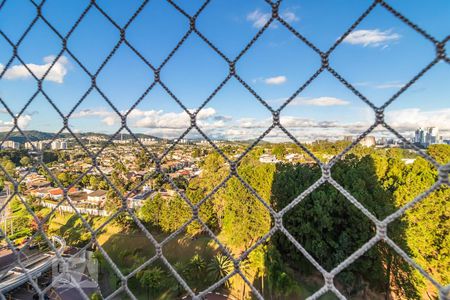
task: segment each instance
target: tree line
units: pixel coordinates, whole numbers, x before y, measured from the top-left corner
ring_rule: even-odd
[[[347,155],[332,168],[332,177],[373,214],[381,220],[415,198],[432,186],[437,179],[437,170],[425,159],[415,156],[414,164],[406,164],[402,159],[411,156],[410,152],[400,149],[362,149]],[[283,225],[325,269],[331,270],[376,234],[376,226],[329,183],[324,183],[285,215]],[[444,185],[389,226],[387,235],[428,272],[443,283],[448,282],[450,274],[449,239],[450,190]],[[199,216],[232,252],[238,254],[249,248],[273,226],[273,221],[267,209],[238,178],[233,177],[212,196],[207,199],[200,208]],[[337,283],[349,297],[365,294],[369,290],[385,295],[394,294],[402,298],[421,299],[424,293],[433,293],[420,274],[383,242],[379,242],[370,250],[338,275]],[[252,187],[260,197],[276,210],[280,210],[322,176],[318,165],[304,164],[263,164],[258,161],[258,156],[250,153],[239,166],[238,173],[242,179]],[[295,276],[308,276],[317,273],[312,265],[283,234],[275,234],[264,246],[255,249],[264,253],[263,262],[250,259],[249,263],[254,265],[255,282],[262,282],[261,286],[271,287],[270,294],[282,296],[296,291]],[[181,197],[166,199],[159,195],[147,200],[139,213],[143,221],[171,233],[192,217],[190,209]],[[193,203],[197,203],[209,195],[229,173],[229,167],[220,155],[212,153],[204,160],[202,175],[190,181],[185,194]],[[442,164],[450,162],[450,147],[445,145],[433,145],[427,151]],[[196,223],[188,226],[187,230],[192,236],[204,234],[203,228]]]

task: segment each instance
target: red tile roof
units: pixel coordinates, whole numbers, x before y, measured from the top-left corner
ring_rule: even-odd
[[[63,194],[63,190],[59,188],[55,188],[48,191],[49,194],[54,196],[61,195]],[[73,187],[68,190],[68,194],[74,193],[78,191],[77,190],[75,187]]]

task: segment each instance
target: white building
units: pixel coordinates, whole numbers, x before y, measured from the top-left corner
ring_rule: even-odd
[[[284,156],[285,160],[290,161],[288,162],[293,162],[291,161],[302,159],[304,156],[302,154],[294,153],[290,153]]]
[[[40,151],[45,149],[46,145],[47,144],[43,141],[35,141],[33,142],[26,142],[24,145],[25,149],[32,150],[37,149],[35,150],[40,150]],[[33,147],[34,145],[34,149]]]
[[[361,139],[359,143],[363,146],[368,147],[372,147],[376,145],[376,140],[374,136],[366,136],[362,139]]]
[[[152,145],[157,143],[157,140],[153,138],[139,138],[139,141],[144,145]]]
[[[275,163],[279,162],[275,155],[264,154],[260,156],[259,161],[262,163]]]
[[[20,149],[20,143],[14,141],[8,140],[3,143],[2,148],[16,149]]]
[[[91,203],[99,204],[103,204],[106,200],[107,196],[107,192],[103,190],[97,190],[92,192],[87,195],[87,201]]]
[[[58,140],[51,142],[51,149],[54,150],[66,150],[67,148],[67,142]]]
[[[102,136],[88,136],[84,138],[90,142],[100,142],[107,141],[107,138],[106,138]]]

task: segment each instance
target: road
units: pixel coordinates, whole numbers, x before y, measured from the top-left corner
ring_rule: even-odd
[[[24,249],[25,260],[21,261],[25,271],[17,264],[15,255],[11,253],[6,253],[4,260],[6,263],[11,262],[0,270],[0,292],[5,293],[14,289],[29,281],[26,272],[33,277],[39,277],[41,274],[49,269],[55,261],[56,257],[55,252],[49,251],[44,253],[36,252],[25,252],[29,249]],[[64,240],[56,236],[52,236],[53,243],[57,242],[59,244],[58,251],[61,255],[66,247]]]

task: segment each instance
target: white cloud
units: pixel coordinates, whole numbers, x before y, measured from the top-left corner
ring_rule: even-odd
[[[446,108],[438,110],[431,110],[425,111],[419,108],[406,108],[408,109],[403,109],[388,111],[386,113],[386,123],[397,129],[405,131],[415,130],[418,127],[437,127],[442,130],[450,130],[450,108]]]
[[[104,118],[103,118],[102,122],[108,126],[112,126],[117,123],[118,117],[114,116],[108,116]]]
[[[290,23],[298,21],[299,19],[294,12],[286,10],[287,11],[282,12],[281,16],[286,22]]]
[[[403,83],[391,82],[392,83],[387,83],[375,85],[375,88],[379,89],[383,89],[400,88],[404,86],[404,84]]]
[[[380,83],[368,82],[358,82],[354,83],[354,86],[367,87],[378,89],[389,89],[400,88],[404,86],[404,83],[397,81],[393,81],[391,82]]]
[[[373,113],[367,116],[360,115],[360,121],[346,122],[344,118],[326,120],[325,116],[319,119],[289,115],[281,115],[280,120],[281,124],[299,140],[303,142],[321,139],[338,140],[347,135],[359,135],[373,123]],[[235,119],[229,116],[220,115],[213,107],[207,107],[199,112],[197,118],[197,124],[211,139],[247,140],[256,138],[272,124],[272,118],[259,118],[251,117]],[[190,118],[186,112],[168,112],[161,110],[143,110],[135,109],[129,113],[128,124],[133,130],[165,138],[178,138],[190,125]],[[450,133],[450,108],[446,109],[425,111],[417,108],[386,111],[386,122],[395,128],[407,137],[411,137],[414,130],[419,126],[425,127],[432,126],[438,126],[445,137]],[[73,117],[78,118],[97,117],[106,125],[118,124],[120,121],[114,112],[103,109],[84,110],[74,114]],[[299,98],[295,99],[297,105],[317,105],[321,106],[340,105],[348,105],[347,101],[331,97],[322,97],[318,98]],[[285,141],[289,138],[279,130],[274,130],[264,139],[272,141]],[[193,129],[189,134],[188,138],[204,138]],[[387,130],[377,130],[376,135],[386,134]]]
[[[266,119],[268,118],[263,119],[249,118],[241,118],[236,121],[235,126],[239,128],[246,128],[250,129],[259,128],[265,128],[269,127],[272,121],[272,119]]]
[[[315,106],[341,106],[350,104],[351,103],[345,100],[333,97],[318,97],[316,98],[296,98],[289,104],[294,105]]]
[[[120,120],[117,114],[111,111],[108,111],[104,109],[94,110],[96,109],[83,109],[85,110],[78,111],[71,115],[71,118],[83,118],[96,117],[100,117],[102,122],[103,123],[108,126],[112,126],[120,121]]]
[[[52,55],[43,58],[44,64],[36,64],[30,63],[25,65],[15,65],[6,70],[4,74],[3,78],[9,80],[21,79],[25,79],[32,78],[32,76],[28,70],[29,68],[37,78],[41,78],[47,72],[55,58],[56,57]],[[65,56],[61,56],[55,63],[45,78],[45,80],[52,81],[58,83],[63,83],[65,75],[67,74],[68,60]],[[3,65],[0,65],[0,71],[3,71],[4,67]]]
[[[32,119],[32,116],[28,114],[24,114],[24,115],[19,116],[17,120],[17,124],[23,131],[23,129],[27,129]],[[0,132],[8,131],[11,130],[14,125],[14,121],[12,118],[10,121],[6,121],[0,120]],[[3,113],[3,111],[0,112]]]
[[[179,113],[171,112],[166,113],[161,110],[155,110],[143,111],[138,109],[134,109],[134,110],[130,112],[129,117],[132,121],[131,125],[136,127],[147,128],[161,128],[184,129],[188,128],[190,125],[190,118],[188,114],[184,111]],[[198,112],[197,116],[197,120],[198,124],[202,124],[202,122],[216,115],[215,109],[211,108],[204,108]],[[218,124],[225,122],[224,120],[217,120],[213,123]]]
[[[141,128],[155,128],[178,129],[187,129],[190,125],[190,116],[185,112],[165,112],[162,110],[147,110],[133,109],[128,116],[130,126]],[[120,123],[120,118],[115,112],[107,110],[103,108],[97,109],[85,109],[74,113],[71,117],[74,118],[100,118],[101,122],[108,126],[112,126],[116,124]],[[228,116],[221,116],[216,114],[216,110],[212,108],[204,108],[197,113],[197,123],[201,125],[207,120],[209,125],[219,126],[223,123],[232,119]],[[121,111],[122,115],[126,113],[126,111]],[[195,110],[189,110],[193,112]]]
[[[389,42],[392,42],[400,39],[401,37],[398,33],[394,33],[390,30],[382,31],[378,29],[372,29],[368,30],[357,30],[350,33],[344,40],[344,42],[354,45],[363,45],[364,47],[371,46],[373,47],[384,46]]]
[[[246,17],[247,21],[248,21],[252,22],[253,27],[257,28],[261,28],[268,22],[271,17],[271,13],[267,12],[266,13],[259,10],[260,9],[255,9],[255,10],[249,13]],[[281,17],[287,22],[290,23],[298,21],[299,19],[293,11],[289,10],[286,10],[280,13]],[[272,28],[276,28],[279,26],[275,23],[273,23],[269,26]]]
[[[265,13],[261,12],[258,8],[247,15],[246,19],[252,23],[254,28],[260,28],[264,26],[270,18],[271,14],[269,13]]]
[[[146,128],[165,128],[180,129],[189,127],[189,116],[184,112],[179,113],[171,112],[165,113],[162,111],[151,110],[149,111],[132,111],[129,115],[131,119],[138,119],[130,124],[135,127]]]
[[[18,118],[17,122],[18,126],[22,129],[23,129],[27,128],[30,123],[32,119],[33,118],[29,115],[22,115]]]
[[[323,121],[295,116],[281,116],[280,119],[281,124],[294,136],[301,142],[310,142],[319,139],[323,139],[336,140],[341,139],[346,135],[354,135],[359,134],[369,127],[370,123],[357,122],[346,124],[336,121]],[[217,139],[242,140],[248,140],[255,139],[261,135],[272,123],[272,118],[259,119],[249,118],[240,119],[236,122],[222,128],[210,130],[206,131],[206,134],[211,137]],[[268,133],[264,140],[277,142],[280,141],[288,141],[289,137],[279,129],[274,129]]]
[[[78,118],[96,116],[108,116],[113,113],[104,109],[97,110],[93,109],[85,109],[74,113],[70,116],[73,118]]]
[[[265,78],[264,81],[266,84],[271,85],[279,85],[285,83],[287,81],[287,77],[282,75],[281,76],[277,76]]]

